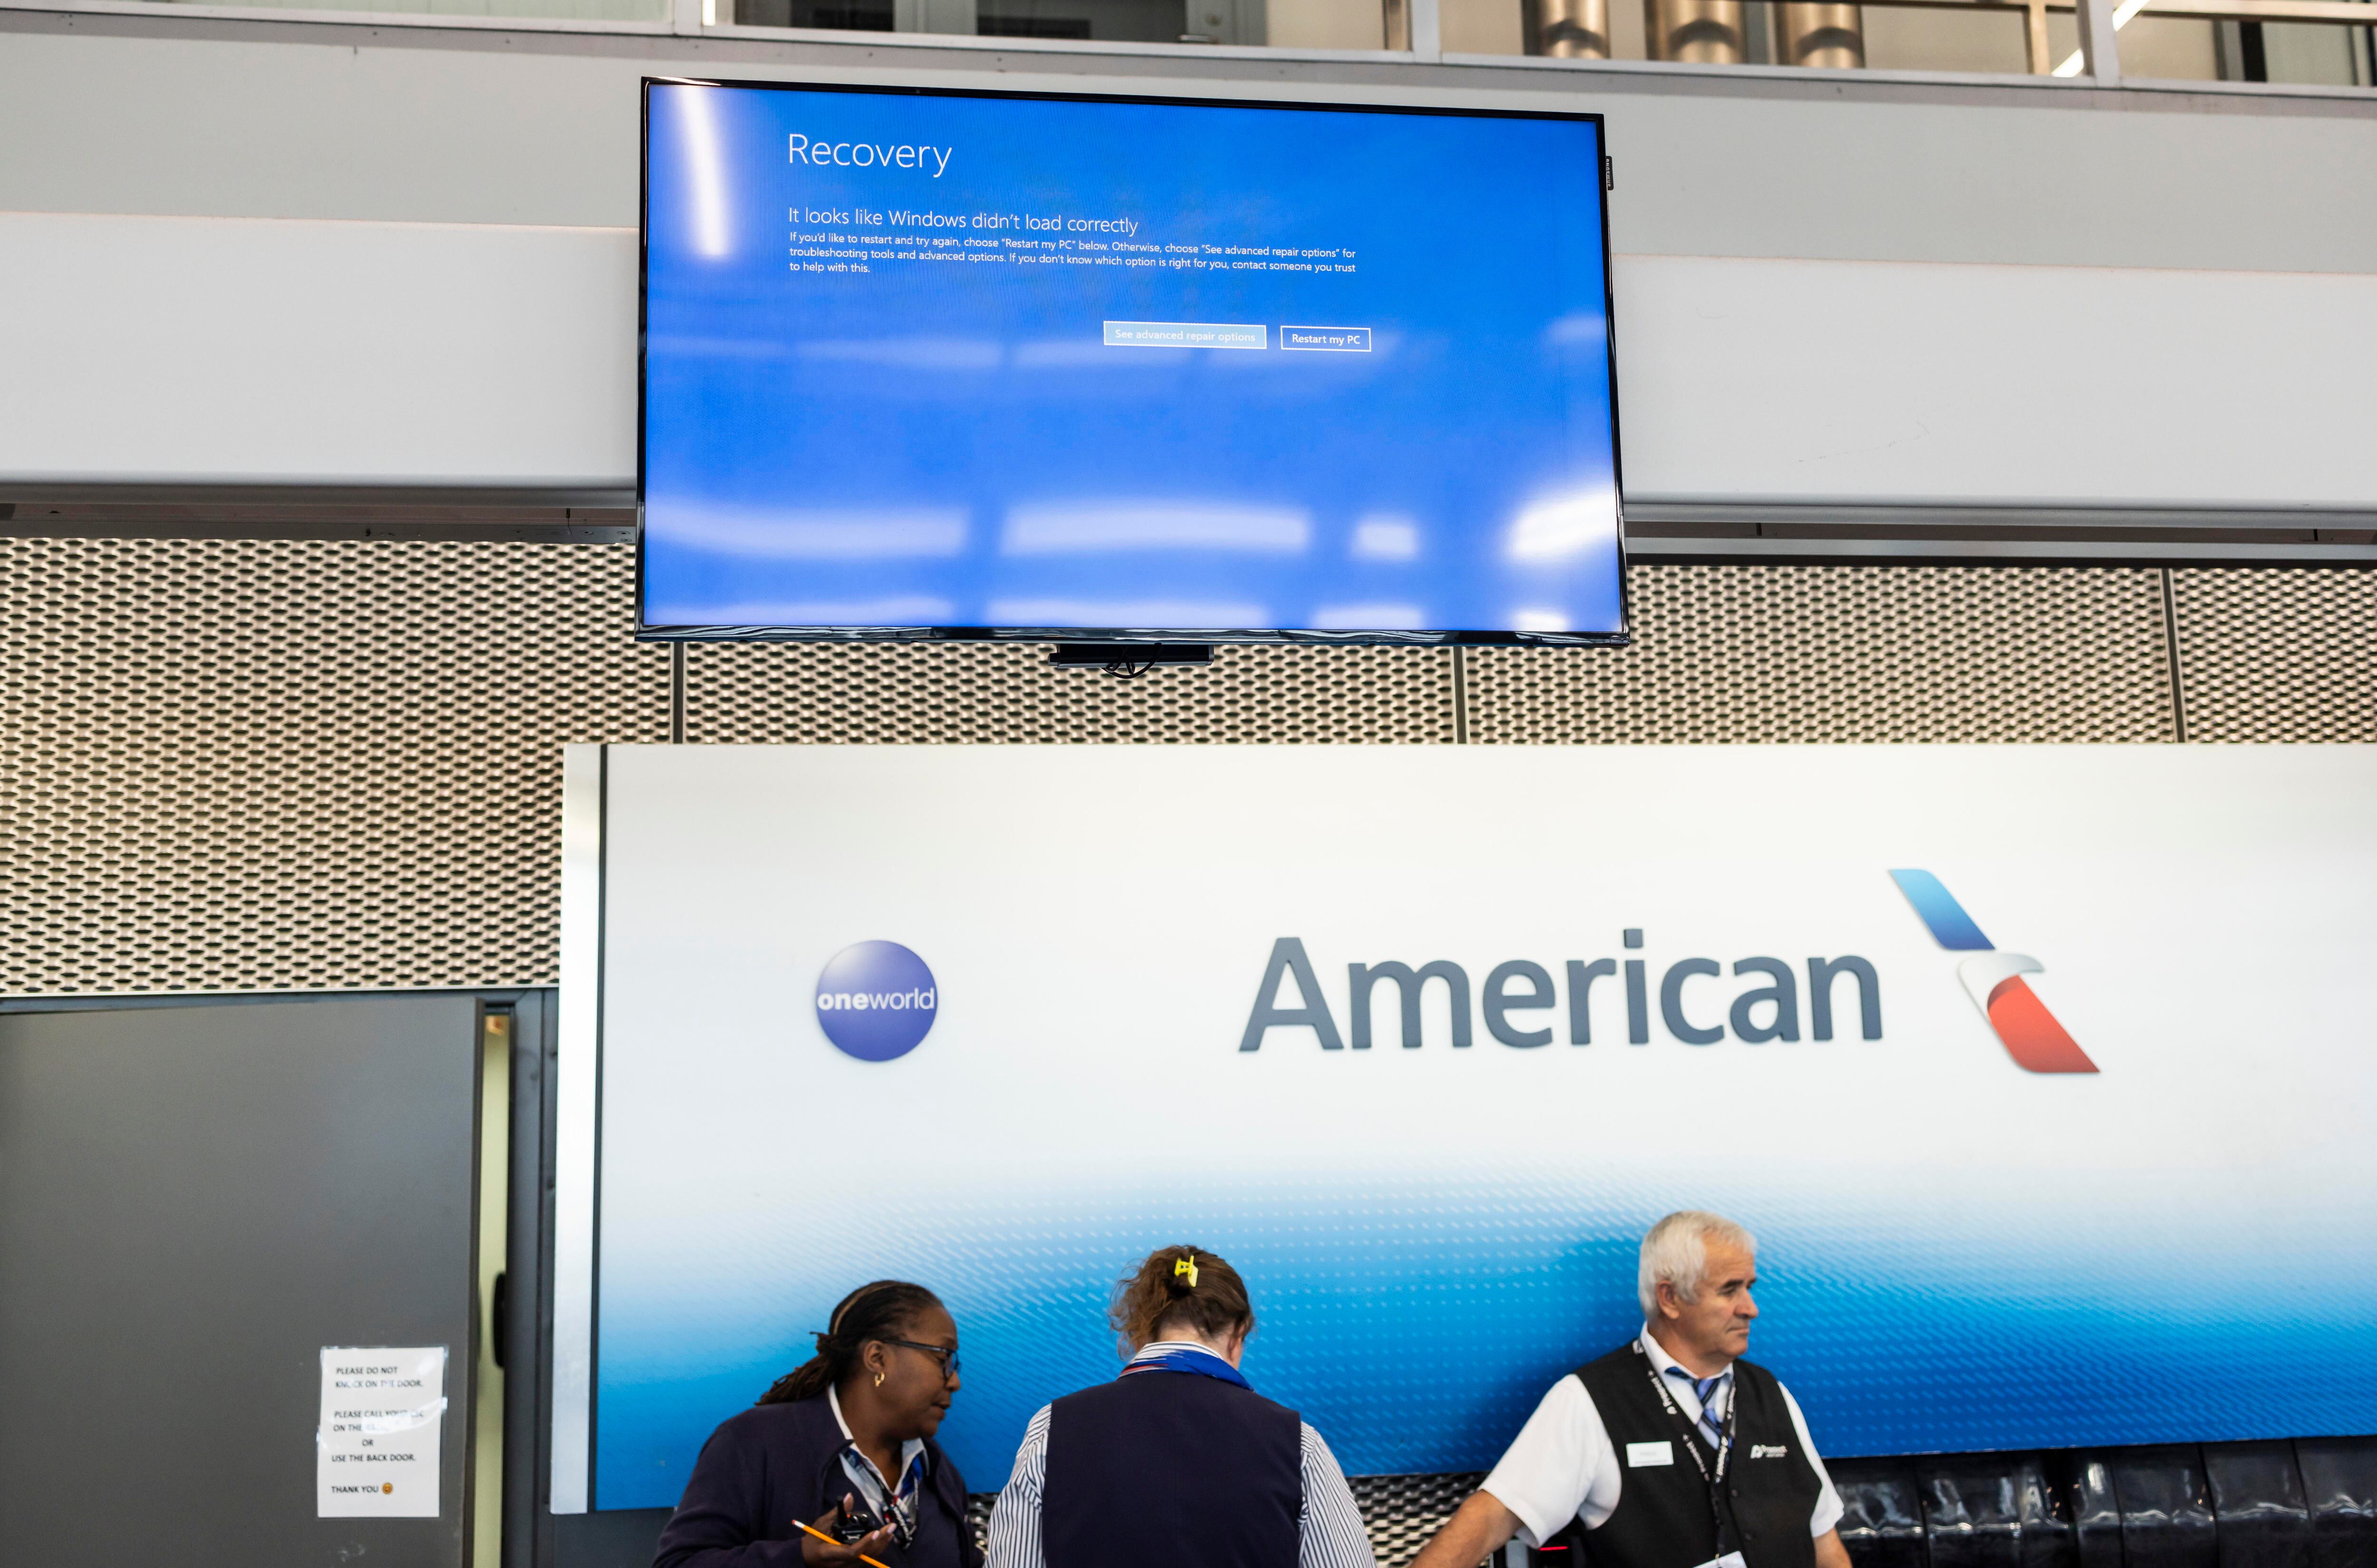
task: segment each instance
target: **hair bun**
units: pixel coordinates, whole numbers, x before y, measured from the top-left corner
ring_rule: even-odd
[[[1165,1338],[1200,1338],[1218,1342],[1236,1331],[1252,1332],[1255,1317],[1242,1279],[1227,1261],[1203,1247],[1177,1241],[1149,1252],[1119,1283],[1110,1313],[1120,1353],[1127,1359],[1147,1345]]]

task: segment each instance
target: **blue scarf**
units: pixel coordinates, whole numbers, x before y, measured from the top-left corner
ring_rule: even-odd
[[[1136,1359],[1124,1369],[1122,1376],[1149,1371],[1182,1372],[1208,1377],[1250,1390],[1250,1382],[1224,1359],[1212,1352],[1196,1348],[1183,1347],[1141,1359]]]

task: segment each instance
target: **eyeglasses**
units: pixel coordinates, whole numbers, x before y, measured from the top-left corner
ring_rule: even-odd
[[[955,1381],[960,1375],[960,1359],[958,1351],[953,1347],[894,1339],[882,1341],[890,1345],[914,1349],[933,1356],[939,1360],[944,1382]]]

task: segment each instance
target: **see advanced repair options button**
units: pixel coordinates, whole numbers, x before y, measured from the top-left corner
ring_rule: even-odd
[[[1280,348],[1284,350],[1301,350],[1329,352],[1371,352],[1371,329],[1366,327],[1332,327],[1283,326],[1280,329]]]
[[[1104,323],[1104,344],[1110,347],[1178,347],[1264,350],[1268,349],[1268,327],[1257,324],[1179,323],[1108,321]]]

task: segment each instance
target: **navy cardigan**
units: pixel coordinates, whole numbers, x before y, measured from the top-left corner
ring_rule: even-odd
[[[853,1490],[837,1460],[845,1440],[825,1396],[814,1399],[755,1406],[723,1421],[705,1443],[675,1513],[661,1535],[654,1568],[798,1568],[804,1537],[791,1520],[814,1521]],[[893,1568],[981,1568],[982,1557],[967,1524],[963,1479],[938,1444],[927,1439],[928,1467],[914,1540],[904,1550],[890,1546],[874,1553]]]

